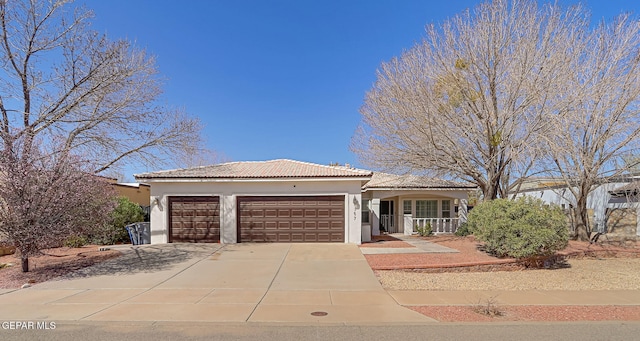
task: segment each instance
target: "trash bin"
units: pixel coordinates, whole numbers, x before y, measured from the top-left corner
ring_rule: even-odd
[[[129,234],[131,241],[133,245],[150,244],[150,222],[140,222],[138,223],[134,223],[126,226],[125,228]]]
[[[136,226],[136,224],[132,224],[125,226],[125,228],[127,231],[131,241],[132,245],[139,245],[139,238]]]
[[[142,223],[137,223],[138,236],[138,242],[141,244],[149,244],[151,243],[150,238],[150,223],[148,222],[140,222]]]

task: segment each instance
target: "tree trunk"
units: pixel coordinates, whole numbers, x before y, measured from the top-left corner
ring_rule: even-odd
[[[498,175],[496,178],[490,180],[489,190],[488,191],[487,196],[488,200],[493,200],[498,198],[499,197],[500,189],[500,180]]]
[[[487,178],[487,182],[485,187],[483,189],[483,197],[484,195],[483,201],[488,201],[493,200],[498,198],[498,195],[500,188],[499,176],[492,175],[491,176]]]
[[[587,200],[586,196],[580,196],[577,201],[577,205],[574,211],[574,215],[576,224],[575,229],[574,239],[582,241],[588,241],[590,238],[590,234],[591,230],[589,222],[587,204]]]
[[[22,255],[21,258],[22,272],[27,272],[29,271],[29,267],[28,256],[26,256]]]

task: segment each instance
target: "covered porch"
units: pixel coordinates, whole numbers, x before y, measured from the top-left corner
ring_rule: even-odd
[[[424,196],[413,197],[400,196],[363,199],[363,224],[370,223],[372,236],[384,233],[402,233],[406,235],[417,234],[419,229],[430,226],[434,234],[445,233],[454,233],[462,222],[466,221],[467,202],[466,198]]]
[[[466,221],[468,196],[469,190],[474,190],[475,186],[444,180],[414,176],[402,176],[379,173],[374,173],[372,180],[363,187],[362,198],[363,202],[362,209],[363,235],[365,230],[370,231],[370,235],[378,235],[386,233],[402,233],[406,235],[417,234],[420,228],[430,227],[434,234],[454,233],[461,224]]]

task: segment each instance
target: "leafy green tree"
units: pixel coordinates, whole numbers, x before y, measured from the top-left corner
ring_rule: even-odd
[[[137,204],[132,202],[126,197],[121,196],[116,198],[116,207],[111,213],[111,219],[109,223],[95,230],[92,236],[92,242],[99,244],[114,244],[120,242],[126,242],[130,239],[125,228],[128,224],[144,221],[145,215],[141,207]]]
[[[144,212],[141,207],[137,204],[132,202],[126,197],[121,196],[117,198],[117,205],[112,214],[112,225],[119,228],[123,228],[127,225],[132,223],[144,221]]]

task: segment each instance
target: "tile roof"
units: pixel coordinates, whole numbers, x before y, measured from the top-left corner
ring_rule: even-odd
[[[362,189],[389,188],[397,189],[408,188],[467,188],[472,189],[478,187],[472,184],[464,182],[459,182],[447,180],[424,176],[410,175],[399,175],[377,172],[372,175],[371,180],[364,185]]]
[[[192,168],[161,171],[138,174],[134,175],[136,179],[156,179],[169,178],[173,179],[188,178],[235,179],[302,178],[321,178],[344,177],[369,177],[373,174],[371,171],[345,167],[346,166],[328,166],[286,159],[276,159],[278,160],[258,161],[232,162]]]

